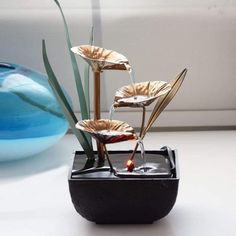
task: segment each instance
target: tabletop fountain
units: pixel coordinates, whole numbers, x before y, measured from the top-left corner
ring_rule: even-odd
[[[56,0],[62,15],[67,36],[67,42],[72,63],[81,107],[82,119],[78,121],[59,84],[49,62],[46,50],[45,40],[43,43],[43,55],[44,63],[50,84],[61,107],[84,151],[76,151],[72,168],[69,174],[69,187],[72,201],[77,212],[87,219],[97,223],[150,223],[167,215],[174,205],[177,195],[179,178],[177,156],[176,150],[173,150],[166,145],[159,150],[145,150],[143,142],[145,136],[156,120],[178,91],[187,73],[187,69],[182,70],[172,82],[159,81],[147,81],[136,83],[132,67],[125,56],[115,51],[92,45],[83,45],[72,47],[65,19],[59,4]],[[100,85],[101,73],[107,70],[116,70],[127,71],[130,76],[130,83],[117,90],[107,119],[101,117],[100,103],[101,91]],[[94,117],[90,118],[88,94],[83,87],[76,62],[75,55],[82,57],[86,61],[88,68],[92,68],[94,89],[93,95]],[[140,130],[137,134],[132,126],[123,121],[113,119],[114,112],[121,107],[128,107],[132,109],[141,109],[141,118]],[[129,141],[134,139],[135,143],[133,150],[123,150],[109,151],[109,144],[119,142]],[[146,107],[154,103],[150,117],[146,120]],[[96,149],[95,151],[90,137],[96,140]],[[85,80],[85,84],[89,81],[89,76]]]

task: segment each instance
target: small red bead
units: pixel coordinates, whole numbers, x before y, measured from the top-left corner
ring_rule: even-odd
[[[130,172],[132,172],[135,166],[134,165],[133,161],[132,160],[128,160],[127,163],[127,170]]]

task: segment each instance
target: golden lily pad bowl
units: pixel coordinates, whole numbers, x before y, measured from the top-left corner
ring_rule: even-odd
[[[101,119],[97,120],[83,120],[79,122],[76,124],[76,128],[89,133],[91,134],[93,138],[104,144],[120,142],[130,140],[136,139],[136,136],[134,130],[131,126],[126,123],[122,121],[105,119]]]
[[[115,95],[115,106],[121,107],[124,106],[129,106],[133,107],[146,106],[150,105],[154,100],[170,91],[171,87],[171,85],[166,82],[162,81],[149,81],[145,82],[137,83],[125,86],[118,89]]]
[[[116,51],[106,49],[95,46],[89,45],[83,45],[79,46],[73,47],[70,49],[76,54],[77,54],[83,58],[86,62],[90,64],[94,72],[95,71],[99,71],[112,69],[117,70],[125,70],[127,69],[125,65],[126,64],[128,65],[129,63],[126,57],[121,54],[116,52]]]

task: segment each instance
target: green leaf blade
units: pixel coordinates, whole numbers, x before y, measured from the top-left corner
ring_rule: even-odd
[[[85,152],[88,157],[89,158],[93,159],[94,155],[92,147],[87,139],[85,134],[81,131],[75,128],[75,125],[78,121],[76,117],[73,112],[73,111],[64,94],[50,65],[47,54],[46,49],[45,41],[43,39],[42,44],[42,51],[44,64],[48,77],[49,84],[50,84],[57,100],[62,110],[70,125],[73,132],[77,138]]]
[[[90,119],[90,83],[89,79],[90,75],[90,68],[89,64],[86,64],[84,70],[84,87],[85,97],[87,105],[88,112],[89,116],[88,114],[88,119]]]
[[[86,100],[84,92],[81,78],[79,70],[74,53],[71,50],[72,46],[71,42],[68,28],[66,20],[64,14],[60,5],[58,1],[56,0],[54,0],[60,11],[63,21],[65,32],[67,44],[68,49],[70,57],[73,70],[74,77],[75,79],[78,96],[79,98],[80,108],[82,119],[89,119],[89,115],[90,117],[87,107]]]
[[[85,65],[84,72],[84,87],[85,97],[87,105],[87,107],[89,115],[89,120],[90,118],[90,66],[87,62]],[[89,44],[92,45],[93,45],[94,34],[94,30],[92,26],[90,37]]]

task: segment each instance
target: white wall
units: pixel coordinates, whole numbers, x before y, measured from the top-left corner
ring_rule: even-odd
[[[202,3],[198,1],[163,1],[151,0],[145,1],[141,0],[97,1],[89,1],[61,0],[71,33],[73,45],[87,44],[91,25],[95,25],[95,36],[96,44],[122,53],[127,56],[134,68],[137,81],[152,80],[170,80],[186,66],[189,70],[186,80],[178,94],[168,107],[166,112],[161,116],[158,125],[163,126],[231,126],[236,125],[236,29],[236,6],[234,1],[206,1]],[[41,54],[41,39],[46,39],[49,57],[57,75],[73,98],[75,110],[78,111],[78,104],[74,86],[69,58],[67,54],[62,22],[59,12],[52,0],[30,1],[12,0],[14,1],[0,0],[0,60],[22,64],[37,70],[44,72]],[[128,74],[124,72],[105,72],[102,81],[102,108],[104,112],[108,111],[113,99],[114,92],[118,88],[129,83]],[[115,115],[117,119],[123,117],[134,126],[138,125],[137,112],[125,110]],[[82,69],[83,61],[78,59]]]

